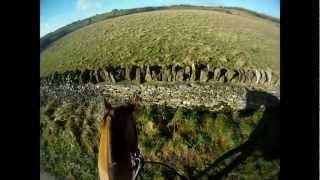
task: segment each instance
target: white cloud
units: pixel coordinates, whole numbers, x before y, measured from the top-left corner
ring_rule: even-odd
[[[77,0],[77,8],[81,10],[86,10],[92,8],[97,8],[101,7],[102,4],[104,0]]]
[[[44,36],[45,35],[51,31],[52,30],[50,24],[48,23],[40,23],[40,37]]]

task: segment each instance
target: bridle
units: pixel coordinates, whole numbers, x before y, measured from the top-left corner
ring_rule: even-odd
[[[169,169],[173,172],[183,180],[188,180],[192,179],[188,177],[183,175],[180,173],[174,168],[164,163],[155,161],[145,161],[142,154],[140,152],[138,148],[137,152],[133,153],[131,159],[132,157],[134,173],[133,180],[136,180],[144,166],[144,164],[156,164],[164,166]]]

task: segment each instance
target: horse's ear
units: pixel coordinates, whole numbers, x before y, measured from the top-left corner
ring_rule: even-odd
[[[104,99],[104,105],[106,110],[109,111],[112,109],[112,105],[110,104],[109,99],[108,101],[105,97]]]
[[[134,108],[137,108],[139,103],[140,101],[141,103],[141,97],[139,97],[136,93],[133,97],[133,102]]]

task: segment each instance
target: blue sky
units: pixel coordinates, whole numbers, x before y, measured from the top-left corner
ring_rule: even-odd
[[[130,0],[132,1],[126,0],[40,0],[40,37],[59,28],[78,20],[80,20],[94,15],[99,14],[110,11],[113,9],[127,9],[139,7],[152,6],[158,6],[180,4],[200,5],[209,6],[236,6],[241,7],[280,18],[280,0]]]

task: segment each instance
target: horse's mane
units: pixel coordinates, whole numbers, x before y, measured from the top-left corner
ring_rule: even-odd
[[[106,107],[106,112],[103,118],[102,128],[102,132],[100,142],[99,157],[99,170],[100,178],[104,179],[108,179],[108,177],[116,177],[121,179],[127,176],[130,177],[131,169],[130,154],[136,147],[136,136],[135,123],[132,114],[135,108],[134,104],[129,104],[118,106],[111,107],[109,103],[105,103]],[[115,162],[115,166],[111,165]]]

